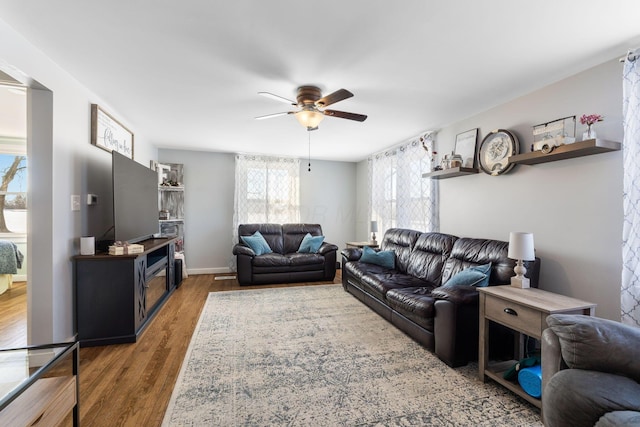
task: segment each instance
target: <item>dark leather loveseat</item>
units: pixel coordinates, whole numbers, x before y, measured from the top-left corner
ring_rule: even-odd
[[[425,233],[404,229],[388,229],[382,239],[380,250],[391,250],[395,252],[395,268],[391,269],[360,261],[362,250],[358,248],[349,248],[342,250],[342,280],[344,288],[390,322],[437,355],[441,360],[453,367],[464,365],[478,357],[479,301],[477,287],[462,285],[443,285],[457,273],[467,268],[491,263],[489,286],[509,284],[516,261],[507,258],[508,242],[484,239],[463,238],[441,233]],[[532,286],[537,287],[540,260],[525,263]],[[492,329],[491,338],[504,336],[504,332]],[[512,348],[512,341],[507,345],[495,346],[511,353]],[[500,325],[490,325],[496,329]]]
[[[316,253],[299,253],[300,244],[307,233],[313,236],[323,236],[320,224],[242,224],[238,226],[239,242],[233,247],[233,254],[237,256],[237,278],[241,285],[319,281],[331,281],[335,278],[336,268],[337,246],[324,241]],[[248,246],[242,242],[241,236],[252,236],[256,231],[260,232],[273,252],[258,255]]]

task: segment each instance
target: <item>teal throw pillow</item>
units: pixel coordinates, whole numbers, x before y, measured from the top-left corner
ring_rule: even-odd
[[[449,279],[445,284],[449,286],[462,285],[480,287],[488,287],[491,268],[491,263],[487,264],[481,265],[468,268],[461,271]]]
[[[241,240],[254,251],[258,255],[267,254],[273,252],[264,238],[260,232],[256,231],[252,236],[241,236]]]
[[[298,250],[298,253],[317,253],[324,240],[324,236],[312,236],[308,232],[304,237],[302,241]]]
[[[366,263],[374,264],[390,269],[395,269],[395,252],[391,250],[385,251],[381,251],[377,252],[368,246],[364,246],[362,250],[362,255],[359,261]]]

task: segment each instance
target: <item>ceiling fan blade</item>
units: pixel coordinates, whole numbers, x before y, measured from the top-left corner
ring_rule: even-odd
[[[289,99],[273,94],[269,92],[258,92],[258,94],[269,98],[295,106],[297,106],[297,103]]]
[[[291,112],[283,112],[270,114],[256,117],[254,118],[257,120],[269,119],[270,118],[277,117],[290,114],[294,114],[296,112],[289,111]]]
[[[316,105],[320,107],[325,107],[340,101],[354,96],[352,93],[345,89],[341,89],[328,95],[323,97],[315,102]]]
[[[363,122],[367,119],[367,115],[360,114],[340,111],[334,110],[324,110],[323,112],[325,115],[335,117]]]

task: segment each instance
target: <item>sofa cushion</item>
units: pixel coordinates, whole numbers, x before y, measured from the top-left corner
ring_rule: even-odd
[[[396,272],[390,269],[387,273],[369,274],[362,277],[361,282],[364,290],[381,300],[385,300],[387,292],[392,289],[415,287],[433,287],[433,284],[412,276]]]
[[[450,254],[457,237],[452,235],[439,233],[422,233],[417,240],[411,253],[407,267],[407,273],[436,284],[441,284],[442,271],[444,263]]]
[[[386,299],[390,307],[399,313],[428,330],[433,330],[433,318],[435,315],[434,304],[435,300],[431,295],[432,287],[414,287],[410,288],[390,289],[386,294]]]
[[[542,395],[543,414],[545,425],[554,426],[594,426],[604,414],[611,411],[640,410],[640,384],[629,378],[608,373],[577,369],[565,369],[556,373],[546,385]]]
[[[547,323],[560,340],[562,357],[568,366],[575,369],[592,370],[622,375],[640,382],[640,329],[610,320],[580,315],[553,314],[547,317]]]
[[[443,271],[442,283],[445,283],[452,277],[459,272],[467,268],[484,264],[492,263],[492,267],[489,282],[491,284],[510,284],[510,280],[514,273],[515,261],[507,258],[508,248],[508,242],[485,239],[461,238],[455,241],[450,256],[445,263]]]
[[[297,252],[302,253],[317,253],[324,240],[324,236],[320,235],[321,236],[313,236],[309,233],[307,233],[302,240]]]
[[[282,225],[278,224],[265,224],[261,223],[259,224],[240,224],[238,227],[238,232],[239,236],[249,236],[255,233],[255,231],[259,231],[265,239],[273,252],[284,254],[283,247],[283,236]]]
[[[272,253],[264,254],[260,255],[253,258],[253,265],[257,267],[277,267],[288,266],[292,263],[289,258],[279,253],[271,252]]]
[[[491,269],[491,263],[481,265],[467,268],[457,273],[446,282],[444,286],[463,286],[486,287],[489,283],[489,277]]]
[[[240,236],[240,239],[255,252],[256,256],[257,255],[267,254],[273,252],[267,242],[259,231],[256,231],[253,235],[249,236]]]
[[[315,253],[291,253],[284,256],[289,259],[290,265],[294,266],[307,265],[311,265],[324,264],[325,259],[322,255]]]
[[[343,277],[353,277],[354,284],[359,285],[368,293],[383,301],[388,290],[397,288],[410,287],[429,287],[434,285],[415,277],[400,273],[395,270],[388,269],[378,265],[365,263],[358,261],[353,261],[345,264],[344,268]]]
[[[343,277],[345,277],[345,271],[347,277],[352,276],[360,282],[365,275],[391,272],[394,270],[390,270],[378,265],[372,264],[363,263],[359,261],[353,261],[345,264],[344,267]]]
[[[319,236],[323,235],[322,229],[319,224],[294,223],[292,224],[283,224],[282,227],[283,249],[282,253],[285,254],[297,252],[304,237],[308,234],[312,236]]]
[[[621,427],[640,426],[640,412],[636,411],[614,411],[604,414],[598,421],[594,427]]]
[[[395,269],[395,253],[389,250],[377,252],[368,246],[364,246],[362,249],[362,255],[360,261],[365,263],[374,264],[390,269]]]
[[[323,256],[319,254],[304,254],[296,253],[284,255],[273,253],[257,256],[253,258],[253,274],[260,274],[282,273],[291,272],[318,271],[324,269],[324,264],[325,260]]]
[[[422,233],[418,231],[403,229],[393,228],[386,231],[380,246],[381,250],[393,250],[396,256],[395,269],[402,273],[407,273],[411,253],[418,238]]]

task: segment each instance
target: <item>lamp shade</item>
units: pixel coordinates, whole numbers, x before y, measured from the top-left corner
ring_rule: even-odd
[[[533,233],[523,232],[511,232],[509,239],[508,258],[528,261],[535,260]]]
[[[316,128],[323,119],[324,118],[324,114],[312,108],[307,108],[303,107],[303,109],[295,114],[296,119],[304,126],[310,129]]]
[[[375,221],[371,221],[370,228],[371,228],[371,232],[378,232],[378,225],[377,221],[373,220]]]

